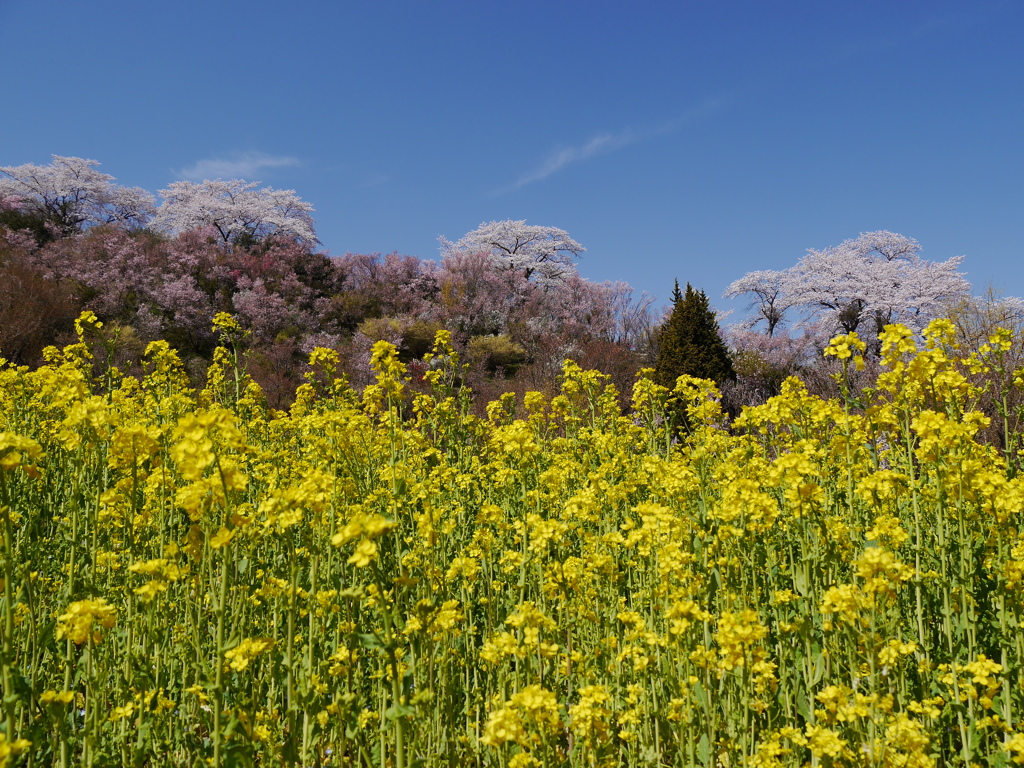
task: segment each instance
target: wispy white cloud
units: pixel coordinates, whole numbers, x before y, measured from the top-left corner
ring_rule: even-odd
[[[236,152],[224,156],[200,160],[188,167],[175,171],[180,178],[195,181],[210,179],[233,179],[237,178],[250,179],[260,173],[262,169],[295,166],[300,164],[298,159],[290,156],[275,156],[260,152]]]
[[[571,165],[585,161],[592,157],[616,151],[630,145],[648,140],[657,136],[673,133],[685,125],[708,116],[718,110],[728,101],[724,97],[706,100],[687,110],[675,118],[659,125],[638,130],[631,128],[627,128],[615,133],[602,133],[580,145],[557,149],[534,169],[524,174],[514,183],[497,191],[495,195],[517,190],[532,183],[545,179]]]
[[[534,182],[542,180],[558,172],[568,165],[580,162],[596,155],[607,153],[626,146],[636,141],[636,135],[628,129],[617,134],[604,133],[594,137],[583,145],[559,149],[550,154],[547,159],[536,168],[520,177],[516,182],[504,191],[510,191],[518,189]]]

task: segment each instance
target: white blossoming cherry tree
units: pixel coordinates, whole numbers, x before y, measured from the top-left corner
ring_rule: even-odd
[[[919,257],[920,246],[915,239],[887,231],[865,232],[858,237],[820,251],[811,248],[790,273],[785,292],[794,305],[802,305],[810,314],[828,318],[848,333],[860,329],[872,335],[879,334],[888,323],[901,323],[918,331],[941,313],[949,300],[965,295],[970,291],[970,284],[957,269],[964,259],[961,255],[942,262],[931,262]],[[866,321],[871,327],[863,328]]]
[[[443,255],[483,253],[488,253],[499,268],[520,273],[529,280],[541,284],[556,284],[562,282],[575,273],[575,259],[587,249],[570,237],[566,231],[555,227],[528,225],[525,220],[486,221],[453,244],[444,237],[440,238]]]
[[[52,155],[53,162],[48,165],[25,164],[18,166],[0,167],[0,200],[7,201],[7,207],[17,208],[26,213],[37,215],[58,230],[60,236],[67,237],[90,226],[112,223],[128,227],[145,227],[155,212],[154,196],[139,187],[124,187],[113,183],[115,177],[96,170],[97,161],[75,157]]]
[[[174,234],[203,227],[213,227],[224,243],[264,239],[269,236],[284,236],[311,246],[318,243],[311,214],[313,207],[296,195],[294,190],[279,190],[268,187],[258,189],[258,182],[248,182],[238,179],[226,181],[217,179],[199,182],[175,181],[159,192],[164,201],[157,210],[154,225],[162,231]]]
[[[791,304],[785,293],[788,277],[787,272],[772,270],[759,270],[747,274],[729,285],[723,295],[727,299],[751,293],[753,299],[747,308],[755,311],[742,325],[748,328],[752,328],[764,321],[766,335],[772,338],[777,327],[783,322],[785,313]]]
[[[803,325],[819,322],[841,332],[859,331],[869,339],[876,338],[887,324],[900,323],[919,331],[931,320],[941,315],[953,300],[969,295],[971,285],[958,269],[963,260],[961,255],[942,262],[932,262],[919,257],[920,245],[915,239],[885,230],[863,233],[858,237],[822,250],[810,249],[796,265],[784,271],[763,271],[750,273],[727,287],[726,297],[752,293],[757,314],[750,324],[765,320],[770,334],[777,328],[786,309],[791,307],[803,313]]]

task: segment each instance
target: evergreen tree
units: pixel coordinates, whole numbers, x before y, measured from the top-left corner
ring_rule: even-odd
[[[674,389],[677,378],[684,374],[712,380],[719,384],[728,379],[736,379],[727,348],[719,333],[719,327],[706,295],[703,291],[695,291],[689,283],[683,295],[676,280],[672,297],[673,310],[668,320],[659,333],[659,350],[654,379],[658,384]]]

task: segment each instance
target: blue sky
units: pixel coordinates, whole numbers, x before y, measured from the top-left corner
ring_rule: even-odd
[[[439,234],[455,240],[485,220],[516,219],[563,228],[587,247],[578,269],[591,280],[623,280],[666,301],[674,278],[704,289],[716,306],[726,285],[750,270],[789,267],[809,248],[825,248],[869,230],[888,229],[919,239],[926,259],[966,255],[963,267],[979,294],[991,283],[1006,294],[1024,295],[1024,3],[1013,1],[815,2],[584,2],[475,0],[471,2],[295,2],[180,0],[174,3],[0,0],[0,71],[5,72],[0,120],[0,165],[49,162],[50,153],[96,159],[123,184],[157,191],[178,178],[240,177],[295,191],[315,206],[318,235],[330,253],[390,251],[437,259]]]

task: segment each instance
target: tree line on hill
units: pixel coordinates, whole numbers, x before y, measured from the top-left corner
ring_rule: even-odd
[[[395,344],[415,376],[439,329],[448,329],[467,364],[466,382],[484,398],[511,387],[544,389],[555,380],[565,357],[613,374],[624,391],[647,358],[653,322],[650,297],[636,296],[628,284],[586,281],[575,269],[574,258],[585,249],[562,230],[512,221],[486,223],[456,242],[444,240],[439,262],[393,254],[348,254],[332,258],[319,250],[309,206],[293,193],[239,181],[176,182],[160,193],[165,201],[157,208],[148,192],[121,188],[92,161],[54,156],[52,165],[0,167],[0,351],[20,365],[38,363],[43,346],[69,338],[72,319],[83,309],[93,310],[105,323],[119,366],[139,360],[147,342],[161,337],[173,344],[198,382],[216,344],[209,320],[220,310],[233,314],[247,333],[247,366],[274,406],[282,407],[302,379],[302,363],[317,345],[337,349],[354,387],[370,381],[369,348],[381,338]]]
[[[833,332],[858,331],[870,342],[887,322],[901,322],[918,331],[931,318],[951,314],[961,321],[964,335],[982,336],[998,324],[1022,327],[1024,304],[1017,299],[974,299],[959,267],[962,257],[934,263],[920,257],[917,241],[891,232],[870,232],[831,248],[809,251],[791,270],[751,272],[728,286],[725,297],[750,296],[749,317],[723,330],[703,291],[676,285],[670,308],[658,313],[651,298],[620,282],[595,283],[580,276],[574,262],[586,249],[561,229],[512,220],[486,223],[454,242],[442,238],[439,262],[393,254],[348,254],[332,258],[318,248],[311,206],[294,193],[240,180],[171,183],[157,198],[142,189],[120,187],[91,160],[54,156],[52,164],[0,167],[0,354],[16,364],[37,364],[45,345],[70,341],[72,321],[85,308],[102,318],[115,364],[131,371],[150,340],[165,338],[176,348],[198,384],[216,344],[209,322],[216,312],[229,311],[246,331],[246,365],[273,407],[285,407],[302,377],[304,360],[317,345],[337,349],[353,387],[370,382],[369,348],[381,338],[395,344],[414,379],[425,371],[424,358],[438,329],[449,330],[466,365],[465,381],[483,402],[509,390],[553,390],[564,358],[607,373],[622,393],[628,392],[639,368],[654,367],[657,381],[670,385],[681,372],[717,380],[734,410],[776,394],[786,376],[797,375],[826,395],[835,382],[820,352]]]

